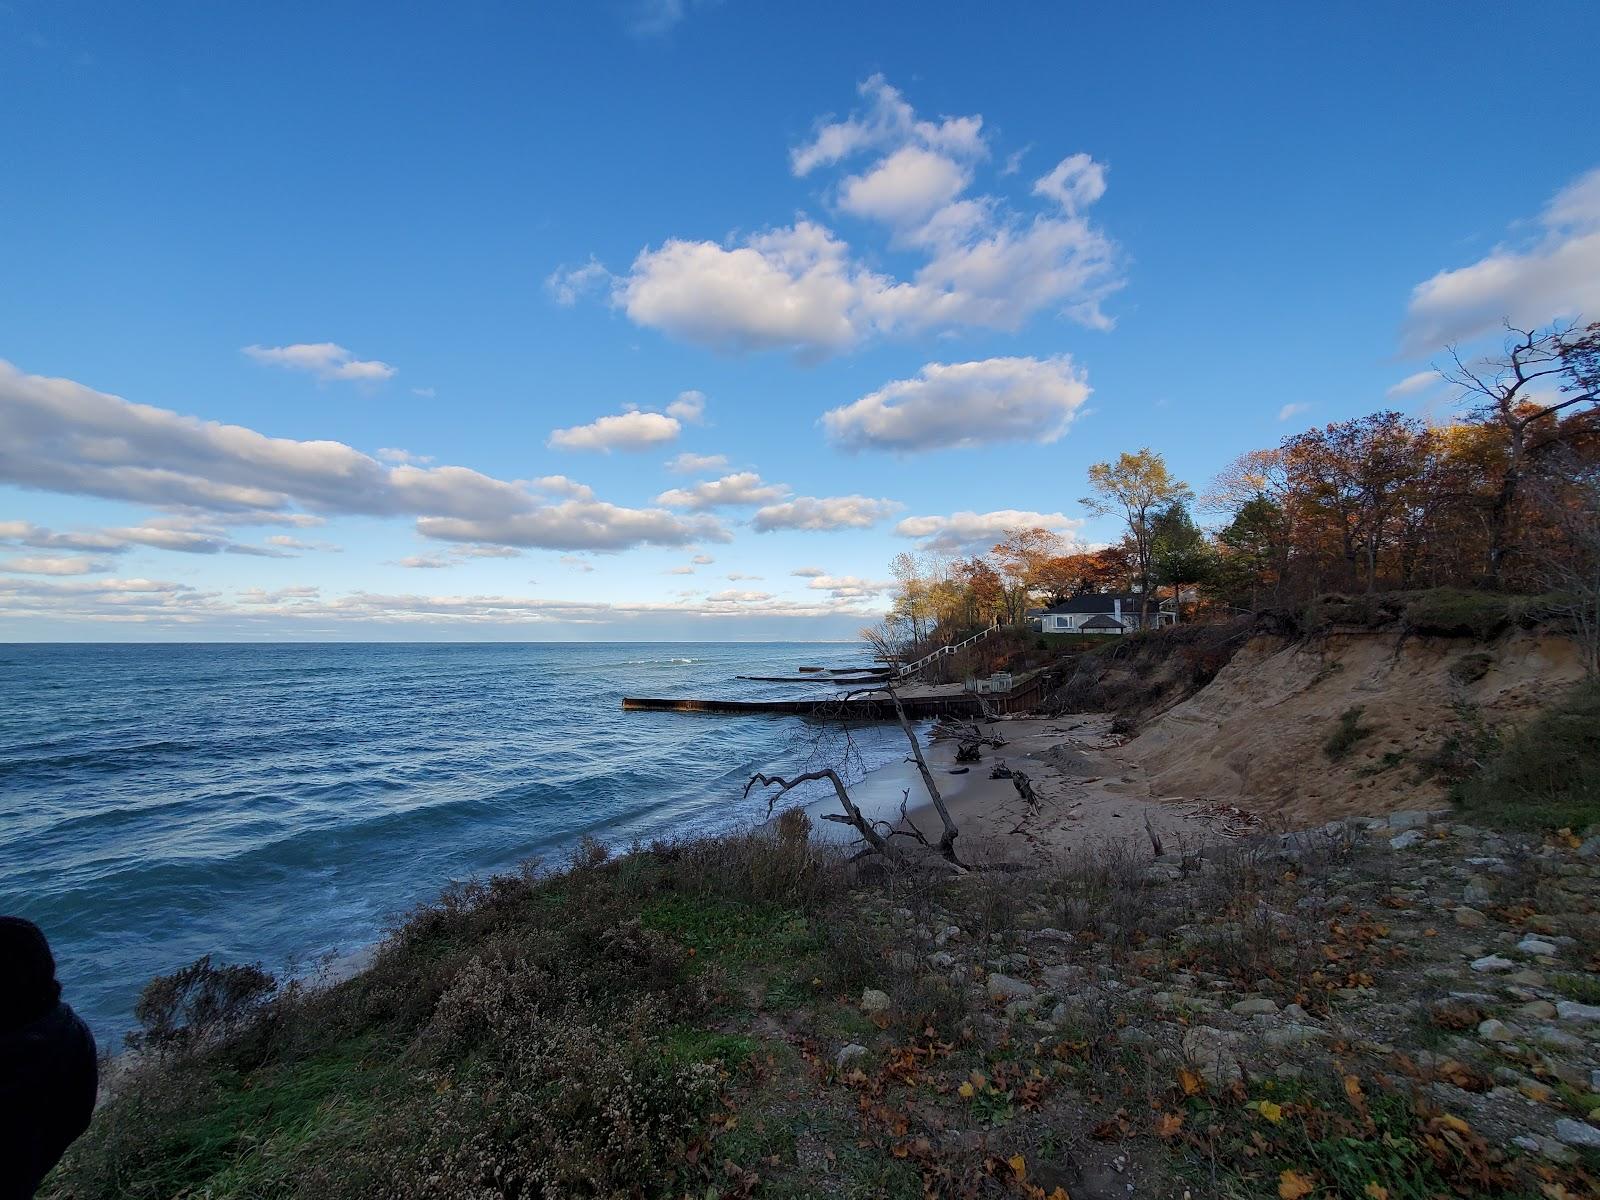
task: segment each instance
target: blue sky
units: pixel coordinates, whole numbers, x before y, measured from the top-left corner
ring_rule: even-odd
[[[1148,444],[1198,488],[1231,458],[1303,427],[1388,406],[1446,417],[1449,395],[1421,375],[1446,341],[1490,344],[1499,320],[1600,314],[1600,114],[1589,81],[1600,16],[1593,4],[1541,4],[1536,22],[1501,5],[1058,5],[701,3],[141,5],[13,0],[0,6],[0,522],[0,639],[847,637],[879,611],[888,558],[901,550],[979,548],[1022,518],[1092,542],[1117,532],[1080,508],[1088,464]]]

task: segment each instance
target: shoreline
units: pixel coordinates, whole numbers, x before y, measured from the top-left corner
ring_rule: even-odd
[[[1041,866],[1058,861],[1075,850],[1120,838],[1159,839],[1162,853],[1175,853],[1232,838],[1248,816],[1230,807],[1220,810],[1196,798],[1153,795],[1142,768],[1121,750],[1125,740],[1110,733],[1111,714],[1093,713],[1051,718],[1012,716],[978,724],[982,732],[1006,738],[1006,746],[982,748],[982,759],[956,774],[956,740],[919,737],[926,761],[959,833],[958,845],[970,856],[988,862]],[[942,824],[913,761],[907,760],[871,770],[850,792],[867,817],[897,823],[903,789],[910,789],[905,815],[931,841],[937,841]],[[1012,771],[1026,774],[1038,800],[1032,812],[1009,777],[991,778],[992,767],[1002,762]],[[808,805],[808,811],[833,810],[834,800]]]

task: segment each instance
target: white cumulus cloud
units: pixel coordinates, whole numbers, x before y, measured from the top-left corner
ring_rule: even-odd
[[[870,528],[903,507],[894,501],[850,495],[824,498],[801,496],[786,502],[762,507],[753,516],[752,525],[757,531],[792,530],[829,531],[853,528]]]
[[[102,393],[68,380],[29,376],[0,361],[0,482],[31,489],[151,504],[188,515],[107,532],[112,539],[192,552],[283,555],[284,550],[224,542],[198,518],[254,523],[315,524],[327,513],[416,517],[418,531],[447,540],[548,548],[621,550],[637,545],[677,546],[728,539],[727,531],[709,517],[685,518],[661,509],[633,509],[605,503],[580,490],[555,503],[520,483],[500,480],[462,466],[387,465],[342,443],[270,437],[246,427],[209,422]]]
[[[587,424],[553,431],[547,443],[551,448],[573,450],[609,452],[613,450],[641,451],[675,440],[683,428],[678,418],[661,413],[634,410],[619,414],[607,415]]]
[[[988,153],[980,116],[919,119],[897,90],[875,76],[861,86],[867,109],[842,121],[826,121],[790,158],[795,175],[802,176],[864,153],[874,156],[864,169],[841,179],[834,193],[839,211],[887,229],[891,246],[912,250],[920,261],[905,279],[869,267],[877,253],[859,253],[831,229],[810,218],[723,241],[674,236],[640,252],[624,275],[608,276],[611,299],[635,323],[724,353],[783,349],[811,362],[880,336],[975,328],[1014,330],[1037,312],[1052,309],[1093,329],[1111,326],[1100,303],[1121,284],[1118,249],[1083,213],[1105,190],[1105,167],[1085,154],[1071,155],[1037,184],[1041,210],[1024,213],[994,194],[969,194],[974,168]],[[580,295],[577,285],[561,274],[557,299]]]
[[[666,469],[675,474],[700,474],[726,469],[729,461],[725,455],[718,454],[704,455],[685,452],[677,455],[666,463]]]
[[[259,363],[308,372],[320,379],[365,382],[376,382],[388,379],[398,373],[395,367],[381,361],[356,359],[351,351],[336,343],[327,342],[270,347],[255,345],[244,347],[242,352]]]
[[[1030,357],[1010,357],[951,364],[928,364],[912,379],[894,381],[848,405],[828,411],[822,420],[832,441],[847,449],[918,451],[1013,441],[1052,442],[1060,438],[1091,392],[1083,376],[1066,355],[1041,360]]]
[[[895,535],[921,540],[923,550],[954,554],[986,552],[1013,530],[1038,527],[1063,535],[1070,534],[1085,524],[1085,519],[1068,517],[1060,512],[1050,513],[1007,509],[982,513],[963,511],[944,516],[916,516],[902,519],[894,529]]]
[[[764,504],[781,499],[790,492],[786,485],[765,483],[759,474],[752,472],[742,472],[660,493],[655,502],[669,507],[696,510]]]
[[[1505,320],[1518,327],[1537,326],[1559,318],[1600,315],[1600,170],[1597,166],[1557,193],[1539,216],[1540,234],[1522,243],[1497,246],[1489,255],[1467,266],[1442,271],[1414,287],[1402,331],[1402,348],[1406,353],[1423,354],[1497,330]]]

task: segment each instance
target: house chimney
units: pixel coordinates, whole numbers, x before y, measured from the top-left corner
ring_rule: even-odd
[[[1121,599],[1118,597],[1114,599],[1114,618],[1120,626],[1122,622]]]

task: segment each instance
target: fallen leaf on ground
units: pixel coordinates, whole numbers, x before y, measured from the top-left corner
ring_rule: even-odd
[[[1278,1190],[1279,1200],[1299,1200],[1314,1191],[1315,1185],[1310,1178],[1292,1169],[1286,1169],[1280,1175]]]

